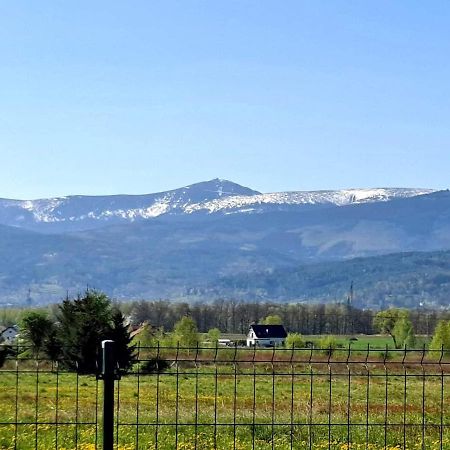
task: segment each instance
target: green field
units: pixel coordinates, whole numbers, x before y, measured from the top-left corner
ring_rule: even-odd
[[[386,349],[386,347],[392,349],[394,348],[393,340],[390,336],[382,335],[350,335],[346,336],[338,335],[334,335],[333,337],[340,346],[347,348],[351,345],[351,348],[355,350],[367,350],[368,346],[372,349]],[[416,348],[422,348],[430,342],[430,338],[425,336],[416,336]],[[303,336],[305,340],[313,342],[317,345],[319,345],[320,341],[324,336],[311,335],[309,336]]]
[[[372,349],[378,349],[382,350],[388,348],[393,349],[394,347],[393,341],[391,337],[387,335],[362,335],[357,334],[353,335],[304,335],[302,336],[305,341],[314,343],[314,347],[320,347],[320,342],[322,339],[330,337],[334,339],[339,346],[347,349],[350,343],[352,349],[357,350],[367,350],[368,346]],[[423,345],[428,345],[431,338],[427,336],[416,336],[416,348],[423,348]],[[234,334],[222,334],[221,338],[228,339],[235,341],[241,341],[246,339],[246,335]],[[204,333],[204,339],[207,339],[207,335]]]
[[[176,363],[160,374],[129,374],[117,384],[118,408],[118,449],[262,449],[381,449],[388,448],[429,449],[450,448],[450,429],[440,424],[449,424],[450,414],[447,407],[449,392],[447,365],[420,364],[421,353],[410,353],[402,364],[402,352],[392,355],[384,365],[382,356],[375,352],[367,365],[361,352],[353,352],[350,364],[346,363],[345,351],[333,355],[333,363],[327,364],[328,356],[322,352],[296,352],[273,350],[252,352],[233,349],[221,349],[187,354],[179,353]],[[20,362],[18,367],[11,360],[0,370],[0,418],[0,449],[51,449],[55,448],[91,450],[101,443],[100,430],[94,424],[101,416],[101,382],[92,377],[52,371],[48,363]],[[162,351],[161,355],[171,362],[176,356],[172,351]],[[141,351],[141,359],[156,356]],[[24,424],[8,426],[5,422]]]

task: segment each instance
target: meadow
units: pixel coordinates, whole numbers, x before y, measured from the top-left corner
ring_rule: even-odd
[[[449,397],[449,362],[418,352],[384,352],[342,351],[330,355],[323,351],[303,350],[246,350],[225,348],[216,350],[139,349],[140,364],[136,364],[131,374],[125,375],[116,384],[116,424],[115,433],[118,449],[193,449],[334,449],[450,449],[449,411],[446,404]],[[101,448],[101,424],[102,382],[92,376],[70,373],[46,361],[8,361],[0,372],[0,449],[88,449]],[[149,362],[154,373],[143,373]],[[155,360],[164,371],[156,371]]]
[[[332,335],[332,337],[340,347],[346,348],[350,345],[353,350],[359,350],[364,351],[369,347],[374,350],[378,349],[382,350],[387,348],[391,349],[395,348],[391,337],[387,335],[381,335],[377,334],[373,335],[362,335],[359,334],[355,335]],[[427,336],[416,336],[416,343],[415,348],[422,349],[424,345],[427,346],[431,338]],[[318,335],[307,335],[302,337],[306,340],[312,342],[317,346],[319,346],[320,340],[329,335],[316,336]]]

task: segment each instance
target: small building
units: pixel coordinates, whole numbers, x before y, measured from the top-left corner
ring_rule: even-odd
[[[10,326],[5,328],[0,328],[0,342],[1,342],[9,344],[14,342],[17,337],[19,332],[18,328],[15,324],[14,326]]]
[[[284,325],[251,325],[247,337],[247,346],[253,346],[270,347],[283,345],[287,336],[287,334],[283,326]]]

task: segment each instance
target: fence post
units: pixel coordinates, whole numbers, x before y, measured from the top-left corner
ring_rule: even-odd
[[[102,370],[101,377],[103,380],[104,389],[103,396],[103,450],[113,450],[114,440],[114,385],[116,364],[114,350],[114,341],[110,340],[102,340]]]

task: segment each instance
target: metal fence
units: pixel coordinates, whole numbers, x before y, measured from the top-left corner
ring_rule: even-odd
[[[151,347],[137,348],[133,370],[119,378],[114,362],[106,352],[103,366],[98,375],[83,375],[67,370],[64,361],[51,361],[43,357],[28,357],[21,349],[6,358],[0,371],[0,448],[5,449],[173,449],[340,449],[450,449],[449,390],[450,363],[443,351],[373,349],[361,350],[258,348],[178,348]]]

